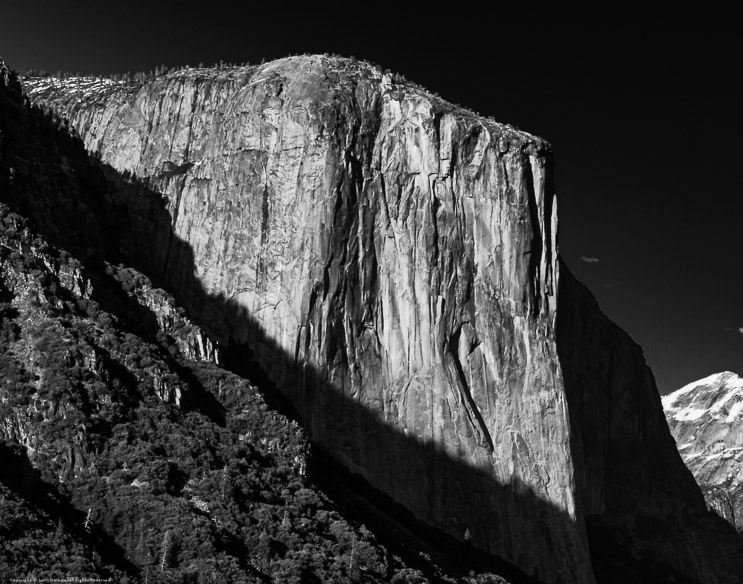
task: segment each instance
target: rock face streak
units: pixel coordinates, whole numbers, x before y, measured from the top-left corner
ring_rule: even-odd
[[[613,446],[644,448],[658,433],[642,433],[647,407],[669,442],[653,381],[644,364],[629,358],[626,383],[615,375],[604,389],[601,374],[583,366],[574,391],[564,383],[555,330],[559,271],[556,244],[557,225],[550,146],[540,139],[460,109],[365,64],[316,56],[288,58],[258,67],[219,71],[190,70],[161,77],[140,88],[115,84],[38,80],[27,85],[28,96],[63,113],[80,134],[89,150],[117,171],[134,175],[167,198],[166,221],[158,217],[159,197],[131,196],[124,201],[134,237],[125,242],[150,274],[157,274],[219,339],[248,346],[254,359],[300,410],[311,438],[349,468],[430,523],[460,538],[468,531],[475,546],[496,553],[546,582],[593,582],[582,508],[599,515],[631,505],[610,500],[619,491],[605,471]],[[600,444],[570,428],[580,423],[586,397],[600,401],[603,390],[622,402],[630,417],[615,441],[603,435]],[[606,319],[590,304],[591,315],[567,317],[568,325],[600,335]],[[672,476],[680,475],[681,493],[695,488],[672,449],[668,451]],[[589,456],[589,465],[575,464],[573,456]],[[599,410],[610,417],[607,398]],[[633,476],[631,461],[622,476]],[[585,349],[577,338],[575,352]]]

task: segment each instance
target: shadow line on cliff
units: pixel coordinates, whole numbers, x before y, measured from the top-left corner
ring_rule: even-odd
[[[254,382],[278,411],[312,426],[313,420],[301,419],[296,409],[276,388],[255,358],[256,351],[286,368],[305,389],[305,398],[329,406],[348,431],[345,442],[338,444],[342,456],[382,457],[390,464],[382,480],[394,483],[409,473],[406,467],[419,460],[450,479],[446,484],[436,484],[427,476],[416,476],[416,482],[399,483],[396,488],[418,502],[419,510],[432,509],[431,515],[450,516],[446,506],[455,500],[477,508],[478,526],[448,516],[450,527],[457,524],[457,534],[447,533],[416,518],[415,514],[372,486],[370,482],[334,461],[339,457],[320,448],[309,471],[314,480],[350,515],[376,528],[382,539],[412,565],[427,566],[420,549],[454,571],[466,576],[472,570],[497,572],[514,584],[538,581],[500,557],[498,545],[486,545],[488,524],[503,521],[505,509],[518,509],[521,521],[534,524],[543,534],[572,534],[575,522],[562,510],[545,501],[524,483],[500,484],[489,475],[452,457],[434,444],[410,436],[385,423],[377,414],[330,384],[323,372],[305,363],[299,363],[266,334],[251,315],[222,294],[210,294],[196,277],[193,248],[175,234],[166,198],[147,182],[121,173],[87,155],[81,140],[70,132],[64,121],[20,101],[15,111],[3,115],[2,166],[15,169],[0,176],[0,196],[21,213],[34,220],[47,240],[78,255],[91,274],[101,279],[103,260],[126,263],[147,274],[155,284],[173,293],[200,326],[224,340],[226,367]],[[376,441],[375,451],[367,450],[356,438],[353,430],[361,428]],[[527,542],[520,542],[521,565],[532,565]],[[94,296],[106,308],[116,308],[117,300],[98,293]],[[152,323],[154,315],[144,312],[137,316],[145,328]],[[501,528],[502,534],[520,530],[520,524]],[[534,557],[550,552],[534,543]],[[248,342],[236,343],[237,329]],[[540,574],[541,578],[554,580],[553,574]],[[169,264],[178,266],[176,271],[166,269]],[[428,574],[433,581],[441,581],[435,574]],[[181,180],[176,175],[165,180]]]
[[[519,508],[524,521],[535,522],[546,532],[570,533],[574,528],[572,519],[563,511],[541,498],[527,485],[518,481],[508,484],[500,484],[484,472],[453,458],[437,446],[406,434],[383,422],[376,413],[342,392],[319,370],[307,363],[297,363],[294,355],[287,352],[265,333],[262,327],[248,311],[222,294],[210,294],[196,277],[193,249],[172,231],[166,198],[146,184],[118,175],[114,169],[105,166],[106,177],[139,201],[136,206],[143,208],[149,202],[147,213],[155,225],[168,226],[167,260],[180,267],[172,277],[167,277],[152,258],[163,258],[160,248],[140,249],[130,237],[139,231],[134,227],[122,227],[118,233],[120,249],[134,266],[152,277],[153,283],[168,290],[189,310],[191,318],[207,331],[227,340],[223,345],[224,367],[254,383],[274,409],[303,424],[311,437],[313,421],[300,414],[298,408],[280,390],[259,363],[256,354],[285,370],[292,384],[303,386],[304,400],[317,400],[314,409],[330,410],[349,432],[339,442],[342,453],[356,453],[362,459],[379,455],[365,450],[354,438],[354,429],[363,429],[385,453],[384,458],[394,463],[387,471],[387,479],[406,475],[405,466],[412,461],[424,461],[442,475],[454,478],[449,485],[436,484],[427,476],[419,476],[418,484],[408,484],[401,488],[420,493],[421,507],[432,507],[443,513],[448,502],[465,501],[481,510],[481,526],[462,524],[458,536],[430,526],[358,474],[349,471],[337,461],[338,455],[315,443],[308,470],[309,479],[323,489],[345,513],[372,528],[382,540],[410,564],[426,572],[429,562],[420,554],[425,554],[450,571],[466,575],[472,571],[497,573],[513,583],[531,584],[538,581],[499,556],[496,549],[480,550],[476,544],[485,540],[484,530],[488,522],[500,521],[506,508]],[[161,234],[151,239],[138,241],[149,244],[164,240]],[[249,338],[249,342],[236,342],[237,335]],[[434,582],[442,580],[432,573],[426,574]],[[539,553],[535,542],[535,556]]]
[[[167,199],[158,190],[158,180],[185,180],[180,174],[166,173],[152,182],[125,175],[89,157],[80,140],[59,120],[16,99],[15,110],[3,108],[2,160],[14,171],[0,175],[0,193],[23,214],[34,218],[49,241],[68,249],[83,259],[88,270],[102,282],[102,259],[129,264],[149,275],[155,284],[169,290],[188,308],[196,322],[225,341],[226,366],[255,383],[277,410],[301,420],[294,406],[278,391],[255,358],[256,351],[290,371],[295,384],[303,383],[304,398],[329,406],[349,429],[348,441],[339,443],[341,458],[356,449],[362,459],[377,456],[356,444],[351,428],[364,428],[367,434],[378,438],[376,447],[387,452],[386,459],[397,463],[385,471],[387,480],[406,475],[405,462],[423,460],[446,476],[455,477],[454,486],[433,484],[427,476],[418,477],[419,482],[400,487],[420,491],[420,502],[444,513],[447,500],[478,502],[473,494],[488,492],[490,498],[481,502],[484,523],[497,521],[503,506],[514,505],[523,510],[522,516],[548,530],[569,532],[575,525],[565,513],[544,501],[523,483],[501,484],[435,446],[398,431],[327,380],[323,372],[297,361],[265,333],[256,320],[224,295],[210,294],[195,276],[195,260],[192,248],[175,234]],[[328,453],[319,448],[310,471],[313,479],[327,491],[347,513],[376,528],[413,566],[421,549],[464,574],[472,569],[497,571],[515,583],[533,581],[510,564],[461,541],[468,530],[475,544],[482,535],[477,527],[462,524],[456,538],[416,520],[414,514],[374,488],[366,480],[343,469]],[[597,575],[607,582],[623,568],[627,578],[645,578],[650,573],[683,582],[685,577],[666,565],[656,569],[616,550],[623,547],[588,513],[589,537]],[[568,396],[574,427],[587,419],[577,381],[570,381]],[[93,297],[111,312],[122,314],[131,309],[105,293],[106,285],[97,285]],[[558,352],[569,381],[581,367],[572,363],[567,341],[558,339]],[[156,326],[156,316],[144,308],[129,316],[132,322],[139,322],[145,334]],[[205,410],[218,418],[223,414],[214,397],[202,392],[195,405],[209,403]],[[632,446],[603,456],[604,461],[634,455]],[[608,483],[628,484],[609,468]],[[643,466],[660,477],[665,467],[660,464]],[[34,131],[23,132],[24,115]],[[242,344],[234,341],[239,335],[250,340]],[[304,418],[305,426],[311,429],[313,420]],[[599,435],[584,429],[586,437]],[[576,453],[587,441],[575,446]],[[38,160],[47,165],[41,170]]]
[[[159,181],[186,179],[168,176],[144,182],[120,173],[106,164],[101,166],[115,193],[111,200],[119,216],[128,219],[118,223],[116,249],[119,254],[171,293],[189,310],[194,321],[221,340],[225,350],[225,367],[253,382],[277,410],[301,422],[315,442],[318,455],[309,473],[347,512],[376,527],[414,565],[420,548],[465,575],[471,569],[495,571],[514,582],[529,582],[533,579],[497,555],[500,550],[485,538],[484,531],[513,513],[523,522],[538,525],[547,548],[576,531],[575,522],[565,512],[539,497],[531,488],[517,480],[505,485],[479,470],[447,454],[441,447],[399,431],[327,379],[327,374],[283,349],[248,311],[224,294],[209,293],[197,277],[193,247],[176,234],[166,198],[158,189]],[[587,514],[589,548],[597,577],[608,583],[620,572],[631,578],[681,582],[693,581],[666,562],[636,556],[597,514]],[[621,474],[623,466],[617,462],[637,457],[637,444],[607,439],[599,442],[609,446],[602,460],[613,462],[606,475],[610,513],[643,515],[643,510],[610,508],[614,501],[642,500],[642,491],[620,497],[617,490],[631,485],[668,485],[668,475],[680,470],[661,458],[645,454],[642,483]],[[558,336],[558,353],[565,372],[572,427],[581,427],[590,416],[581,402],[579,376],[563,337]],[[446,517],[449,503],[466,501],[477,509],[479,524],[448,520],[448,530],[433,528],[415,516]],[[452,477],[445,485],[422,473],[414,476],[415,483],[398,484],[413,461],[425,461],[427,468],[437,469],[437,476]],[[310,412],[331,412],[336,428],[319,438],[327,429],[320,428]],[[345,469],[380,456],[390,466],[368,465],[366,478]],[[552,558],[552,566],[564,577],[578,567],[566,565],[572,560]],[[272,369],[285,371],[280,389],[260,363],[272,363]],[[580,452],[601,433],[582,428],[582,445],[573,452]],[[395,494],[419,503],[413,511],[395,503]],[[560,282],[560,296],[572,289],[569,276]],[[375,489],[374,484],[394,487],[392,496]],[[501,535],[519,532],[518,524],[501,529]],[[533,541],[535,556],[551,553]],[[331,442],[327,435],[332,435],[335,451],[317,445]],[[294,403],[282,393],[291,387],[296,398]],[[612,430],[611,435],[634,435],[631,431]],[[631,425],[634,421],[619,416],[619,425]],[[347,347],[338,347],[337,354],[345,355]],[[530,560],[521,558],[522,565],[535,565]],[[542,573],[540,577],[550,579],[556,575]],[[142,239],[141,234],[149,231],[153,236]],[[643,408],[650,410],[653,406],[649,401]],[[525,553],[523,543],[516,553]],[[562,303],[578,306],[576,301]]]

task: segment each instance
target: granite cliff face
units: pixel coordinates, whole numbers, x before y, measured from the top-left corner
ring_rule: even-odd
[[[189,320],[170,295],[137,270],[101,259],[118,255],[99,238],[107,217],[97,217],[79,232],[61,212],[56,225],[49,225],[48,209],[76,209],[80,219],[111,187],[65,132],[64,125],[24,102],[13,78],[0,62],[0,196],[33,211],[47,233],[89,253],[82,262],[38,233],[39,224],[0,204],[0,580],[89,578],[125,582],[379,582],[441,582],[462,584],[507,582],[492,572],[492,557],[477,561],[467,546],[451,541],[446,555],[416,544],[405,534],[387,537],[387,548],[364,526],[346,521],[335,504],[307,480],[310,445],[298,424],[275,411],[249,382],[216,366],[222,357],[209,337]]]
[[[425,519],[462,537],[468,529],[475,544],[514,560],[520,557],[538,574],[578,574],[578,581],[588,581],[589,566],[576,509],[566,404],[557,366],[553,329],[555,296],[555,216],[547,145],[534,137],[495,123],[456,113],[421,91],[404,91],[378,72],[312,58],[284,60],[259,69],[202,78],[198,73],[157,80],[156,87],[136,94],[104,86],[105,100],[95,93],[78,105],[75,92],[68,94],[75,111],[56,104],[102,161],[123,172],[150,178],[149,187],[168,196],[174,236],[190,245],[176,250],[164,237],[153,246],[154,271],[194,309],[202,290],[224,297],[224,310],[208,323],[214,335],[247,344],[275,384],[287,392],[305,417],[310,435],[347,465]],[[478,488],[432,463],[436,450],[468,465],[481,477]],[[518,500],[522,485],[555,509],[549,515]],[[250,318],[230,318],[242,308]]]
[[[332,502],[305,479],[310,446],[298,424],[275,412],[251,384],[207,361],[208,337],[187,321],[167,293],[152,287],[148,279],[133,269],[110,265],[101,273],[45,241],[30,222],[0,203],[0,530],[0,581],[85,579],[124,582],[331,582],[428,582],[421,571],[408,566],[393,550],[383,547],[367,528],[347,522]],[[440,555],[411,561],[437,582],[506,584],[506,580],[467,563],[464,570]],[[0,85],[0,116],[3,110],[3,89]]]
[[[534,136],[477,116],[368,65],[313,55],[223,71],[189,70],[157,78],[143,86],[91,80],[28,80],[25,90],[31,99],[63,115],[110,174],[128,177],[103,198],[120,211],[127,228],[117,232],[120,252],[176,293],[199,322],[226,345],[240,347],[300,411],[311,439],[425,522],[499,555],[545,582],[594,582],[591,560],[624,565],[624,578],[642,573],[688,575],[705,582],[734,582],[735,560],[713,558],[691,534],[684,518],[704,514],[703,499],[674,449],[663,418],[656,386],[637,346],[603,316],[594,301],[557,261],[557,220],[550,145]],[[607,559],[596,541],[609,532],[625,557]],[[613,581],[607,569],[600,581]]]
[[[708,505],[733,525],[739,533],[743,535],[743,379],[731,372],[722,372],[692,383],[662,398],[663,405],[671,432],[675,439],[683,459],[701,487]]]

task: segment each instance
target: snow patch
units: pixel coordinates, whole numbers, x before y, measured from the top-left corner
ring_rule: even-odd
[[[729,448],[726,448],[714,453],[705,456],[705,460],[708,461],[720,458],[726,459],[736,458],[742,452],[743,448],[739,447],[733,447]]]
[[[731,400],[739,400],[743,402],[743,379],[731,372],[721,372],[691,383],[661,398],[663,408],[667,415],[678,422],[695,421],[707,414],[719,420],[719,414]],[[726,390],[726,393],[707,408],[686,404],[695,403],[700,404],[720,390]],[[725,422],[733,422],[743,411],[743,404],[735,403],[730,410]]]
[[[699,419],[703,416],[708,413],[709,410],[705,408],[696,408],[690,406],[679,411],[674,414],[673,419],[683,422],[688,421],[694,421]]]
[[[63,80],[51,77],[43,77],[41,78],[33,78],[24,80],[24,85],[26,89],[26,93],[30,96],[45,92],[50,89],[58,89],[64,87],[66,91],[73,91],[86,96],[94,95],[102,93],[115,86],[126,85],[126,80],[116,81],[104,78],[84,77],[70,77]]]
[[[728,383],[724,385],[731,388],[725,396],[719,400],[710,408],[710,412],[714,413],[722,409],[727,402],[734,397],[739,394],[743,386],[736,383]],[[743,381],[742,379],[737,381]]]
[[[743,401],[734,404],[731,408],[728,416],[725,421],[729,423],[736,420],[743,412]]]
[[[719,378],[725,373],[716,373],[700,380],[695,381],[686,385],[679,389],[661,398],[662,404],[664,409],[671,409],[676,401],[681,397],[703,385],[710,385],[719,381]]]

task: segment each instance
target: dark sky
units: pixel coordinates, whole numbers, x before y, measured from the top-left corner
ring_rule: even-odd
[[[649,22],[644,14],[601,13],[576,15],[540,14],[535,4],[528,13],[507,13],[494,3],[489,13],[476,12],[473,3],[419,4],[416,13],[406,13],[402,2],[393,7],[372,3],[334,5],[318,2],[298,13],[286,3],[209,1],[190,7],[187,2],[4,0],[0,17],[0,55],[13,67],[100,73],[150,70],[161,63],[170,66],[227,61],[255,63],[298,53],[336,53],[370,60],[413,79],[449,100],[548,139],[555,149],[561,254],[577,277],[591,288],[605,312],[641,344],[663,393],[720,370],[731,370],[743,375],[743,323],[740,225],[743,220],[741,78],[743,51],[733,15],[717,14],[713,23],[691,13],[682,21]]]

